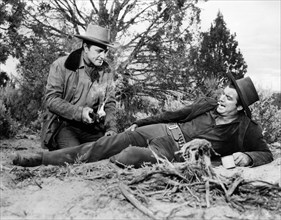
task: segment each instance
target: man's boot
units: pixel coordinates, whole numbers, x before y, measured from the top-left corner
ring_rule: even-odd
[[[40,153],[36,153],[28,156],[23,156],[18,153],[16,155],[13,160],[13,164],[19,166],[28,167],[32,167],[42,165],[42,162],[43,154],[41,151]]]

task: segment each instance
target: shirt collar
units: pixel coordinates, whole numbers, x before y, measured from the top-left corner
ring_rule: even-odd
[[[216,110],[216,108],[212,110],[211,109],[210,115],[211,113],[212,118],[215,119],[219,116],[219,114]],[[238,117],[230,123],[234,123],[239,122],[241,121],[243,117],[242,116],[243,112],[242,114],[240,113],[238,113]]]
[[[217,113],[216,109],[214,109],[210,111],[211,116],[215,119],[219,116],[218,111]]]

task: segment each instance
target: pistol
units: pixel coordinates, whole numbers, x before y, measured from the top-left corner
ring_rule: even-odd
[[[92,113],[89,113],[89,117],[95,122],[96,122],[98,118],[97,114],[93,113],[95,112],[90,112]]]

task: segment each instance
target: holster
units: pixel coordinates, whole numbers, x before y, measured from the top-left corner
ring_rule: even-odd
[[[177,125],[179,124],[168,124],[167,127],[171,134],[178,146],[178,149],[182,149],[181,148],[186,142],[182,132],[179,126]]]

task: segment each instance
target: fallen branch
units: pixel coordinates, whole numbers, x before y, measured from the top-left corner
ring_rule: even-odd
[[[237,179],[236,178],[234,182],[231,187],[231,188],[228,189],[227,194],[228,197],[232,195],[233,194],[235,190],[242,181],[243,183],[243,178],[239,177]]]
[[[153,212],[149,209],[142,205],[142,203],[138,201],[132,193],[130,193],[130,188],[125,185],[121,183],[120,182],[119,187],[120,189],[125,198],[130,202],[139,210],[143,213],[151,218],[156,220],[155,213]]]
[[[223,183],[218,176],[216,180],[215,179],[211,179],[207,177],[203,177],[203,179],[206,181],[210,181],[208,182],[214,183],[221,186],[224,192],[224,195],[227,202],[231,201],[230,200],[229,195],[228,197],[227,191]]]
[[[200,202],[200,198],[199,200],[198,196],[195,195],[187,185],[186,188],[193,197],[199,202]]]

